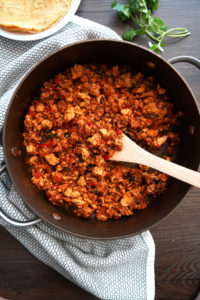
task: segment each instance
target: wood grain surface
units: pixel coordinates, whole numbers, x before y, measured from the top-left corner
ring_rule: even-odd
[[[151,230],[155,241],[156,247],[155,277],[156,283],[156,299],[161,300],[190,300],[194,299],[200,288],[200,191],[196,188],[191,188],[183,202],[172,215]],[[1,239],[0,246],[0,297],[3,297],[14,300],[58,300],[97,299],[67,280],[47,266],[41,263],[35,258],[7,232],[2,228],[0,228]],[[156,13],[157,16],[163,18],[169,27],[178,26],[187,27],[192,33],[190,37],[174,42],[168,41],[163,56],[167,59],[180,55],[187,55],[194,56],[200,59],[200,38],[199,34],[200,24],[200,0],[160,0],[159,10]],[[80,7],[77,14],[82,17],[98,22],[111,28],[121,35],[127,25],[120,22],[110,7],[112,1],[108,0],[82,0]],[[184,63],[176,64],[176,67],[188,82],[200,104],[200,71],[193,66]],[[135,42],[142,45],[147,45],[147,37],[140,37],[135,39]]]

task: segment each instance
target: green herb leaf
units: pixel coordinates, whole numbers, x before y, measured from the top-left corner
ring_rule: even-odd
[[[123,39],[129,41],[130,41],[137,35],[136,31],[132,28],[128,29],[130,30],[124,32],[123,35]]]
[[[113,10],[119,11],[123,11],[125,5],[121,4],[116,0],[112,3],[112,5],[111,6]]]
[[[162,30],[165,32],[168,28],[169,27],[165,25],[165,26],[162,27]]]
[[[142,35],[141,36],[145,34],[145,28],[143,25],[140,29],[136,30],[136,34],[138,35]]]
[[[147,7],[152,9],[153,10],[157,10],[158,9],[158,5],[159,1],[157,0],[146,0],[147,6]]]
[[[154,17],[153,20],[154,23],[157,24],[158,27],[163,27],[164,25],[164,21],[163,20],[156,17]]]
[[[148,26],[151,19],[152,19],[151,15],[151,11],[149,9],[146,14],[143,15],[143,19],[145,23],[146,26]]]
[[[117,14],[120,20],[123,22],[129,19],[129,17],[128,17],[122,12],[117,12]]]
[[[137,35],[142,35],[146,34],[150,39],[154,41],[154,44],[149,41],[149,48],[153,51],[158,53],[163,51],[163,47],[164,46],[163,40],[168,37],[173,38],[185,37],[190,35],[190,32],[185,28],[178,28],[168,29],[168,26],[165,25],[163,20],[156,17],[151,17],[151,12],[158,9],[159,0],[129,0],[128,4],[121,4],[116,0],[112,4],[112,9],[116,11],[118,16],[122,21],[130,20],[134,23],[134,28],[132,27],[128,30],[123,33],[123,39],[130,41]]]
[[[149,49],[157,53],[159,53],[159,51],[158,44],[153,44],[150,42],[147,44],[149,45]]]
[[[131,12],[131,13],[135,14],[140,11],[139,2],[138,0],[130,0],[129,3],[129,8]]]
[[[149,26],[148,30],[152,31],[150,32],[156,33],[160,31],[158,30],[162,31],[162,26],[163,28],[164,24],[163,20],[159,19],[156,17],[152,18],[151,16],[149,19]]]
[[[146,2],[145,0],[139,0],[139,8],[140,6],[139,10],[141,14],[142,13],[146,14],[148,11],[147,7]]]
[[[150,42],[147,44],[149,45],[149,49],[157,53],[162,52],[164,51],[162,47],[163,47],[166,45],[162,43],[153,44]]]
[[[128,5],[124,5],[119,3],[117,0],[116,0],[113,2],[111,7],[115,10],[116,10],[119,17],[122,21],[124,21],[130,18],[131,14],[130,10]]]

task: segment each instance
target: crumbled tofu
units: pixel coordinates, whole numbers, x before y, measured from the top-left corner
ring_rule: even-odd
[[[75,198],[80,196],[80,193],[77,191],[73,191],[72,188],[67,188],[64,193],[65,196]]]
[[[120,78],[121,83],[123,87],[130,88],[132,87],[131,73],[129,72],[126,73],[121,75]]]
[[[100,166],[105,164],[105,161],[103,157],[99,155],[97,155],[96,158],[96,163],[99,167]]]
[[[168,137],[166,136],[162,136],[164,137],[158,137],[158,138],[153,140],[153,144],[155,147],[159,147],[166,142],[166,141]]]
[[[45,107],[44,104],[41,103],[36,105],[36,110],[37,112],[41,112],[44,111]]]
[[[116,140],[115,138],[115,146],[117,146],[118,151],[121,151],[123,149],[123,145],[122,140],[117,138]]]
[[[104,215],[102,214],[98,214],[98,219],[102,221],[107,221],[108,218]]]
[[[179,143],[180,142],[180,138],[177,133],[171,132],[166,135],[175,142]]]
[[[64,193],[65,196],[67,197],[71,197],[72,192],[72,188],[67,188]]]
[[[92,145],[96,146],[100,144],[101,140],[101,135],[99,133],[95,133],[91,138],[88,138],[88,143],[89,141]]]
[[[74,140],[78,141],[80,138],[77,132],[73,131],[75,132],[72,132],[70,137],[71,137],[72,140]]]
[[[32,156],[29,160],[29,164],[33,164],[37,163],[38,159],[38,157],[36,156]]]
[[[108,131],[106,130],[108,129],[102,128],[101,127],[100,131],[104,138],[105,137],[109,137],[110,135]]]
[[[73,191],[71,195],[72,198],[75,198],[80,196],[80,193],[77,191]]]
[[[34,144],[30,144],[26,146],[26,150],[28,154],[34,154],[34,153],[36,150],[36,148]]]
[[[81,65],[77,64],[76,63],[72,69],[71,67],[72,79],[76,79],[81,77],[84,73],[84,67]]]
[[[35,108],[32,104],[29,108],[30,111],[35,111]]]
[[[113,66],[112,70],[113,76],[117,77],[118,75],[119,77],[120,72],[119,71],[119,67],[117,66]]]
[[[121,172],[116,172],[115,174],[111,175],[110,179],[111,179],[112,182],[122,182],[123,181],[123,177]]]
[[[83,186],[87,185],[86,184],[86,182],[84,176],[81,176],[78,181],[78,185]]]
[[[148,132],[148,136],[153,137],[157,137],[159,133],[159,130],[157,129],[149,129]]]
[[[76,198],[72,200],[76,205],[81,205],[81,206],[85,204],[85,201],[80,197],[78,198]]]
[[[105,172],[103,167],[95,167],[92,172],[93,174],[97,176],[102,177],[105,175]]]
[[[51,129],[52,127],[52,122],[51,121],[47,119],[43,119],[41,123],[43,128],[46,128]]]
[[[140,87],[135,90],[135,93],[142,94],[145,90],[145,85],[141,85]]]
[[[59,158],[57,158],[52,152],[51,154],[47,154],[45,157],[45,158],[49,164],[53,165],[57,165],[59,162]]]
[[[67,122],[71,121],[75,116],[75,112],[73,107],[71,106],[69,106],[66,111],[64,115],[64,120]]]
[[[134,199],[131,195],[131,194],[127,192],[126,194],[125,192],[125,194],[122,198],[120,202],[122,206],[128,206],[132,204],[134,200]]]
[[[97,103],[100,104],[105,98],[105,96],[101,94],[95,99],[97,99]]]
[[[171,161],[171,158],[168,156],[163,156],[162,158],[168,161]]]
[[[85,93],[79,92],[78,95],[79,98],[83,100],[89,100],[92,98],[87,94],[89,93]]]
[[[27,126],[31,121],[31,117],[28,113],[25,118],[25,126]]]
[[[127,115],[131,113],[131,109],[127,109],[129,108],[126,109],[122,109],[121,112],[123,115]]]
[[[77,106],[74,107],[75,115],[79,116],[82,115],[83,111],[82,113],[81,107],[77,105]]]
[[[158,93],[161,95],[165,94],[166,92],[166,91],[163,87],[162,89],[159,85],[158,89]]]
[[[90,155],[90,153],[86,148],[82,148],[81,150],[82,156],[83,159],[87,159]]]

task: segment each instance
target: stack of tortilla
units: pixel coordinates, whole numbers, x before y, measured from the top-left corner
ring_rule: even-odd
[[[0,0],[0,27],[7,30],[27,32],[28,33],[37,33],[45,30],[51,27],[60,21],[70,9],[71,3],[72,0]]]

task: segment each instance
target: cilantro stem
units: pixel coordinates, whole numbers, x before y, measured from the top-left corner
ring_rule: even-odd
[[[172,35],[174,34],[170,34],[168,35],[167,33],[166,37],[185,37],[190,35],[191,34],[189,31],[188,33],[182,34],[178,34],[174,35],[176,34]]]
[[[146,35],[148,36],[153,40],[157,42],[160,42],[160,39],[154,36],[147,30],[145,30]]]
[[[183,28],[174,28],[170,30],[169,30],[165,33],[165,37],[185,37],[190,35],[191,34],[187,29]],[[172,33],[173,32],[175,33]]]
[[[140,13],[140,21],[142,25],[144,24],[143,21],[142,13]]]
[[[182,32],[189,31],[185,28],[173,28],[169,30],[168,31],[168,32],[177,31],[184,31]]]
[[[132,21],[138,25],[139,25],[139,23],[138,18],[134,18],[132,14],[131,17]]]
[[[187,29],[183,28],[174,28],[169,30],[165,32],[158,31],[160,32],[158,33],[162,33],[157,37],[153,36],[148,30],[145,30],[146,35],[150,37],[153,40],[159,43],[160,44],[161,44],[165,37],[182,37],[189,36],[191,34]],[[178,33],[171,34],[169,33],[176,31]]]

